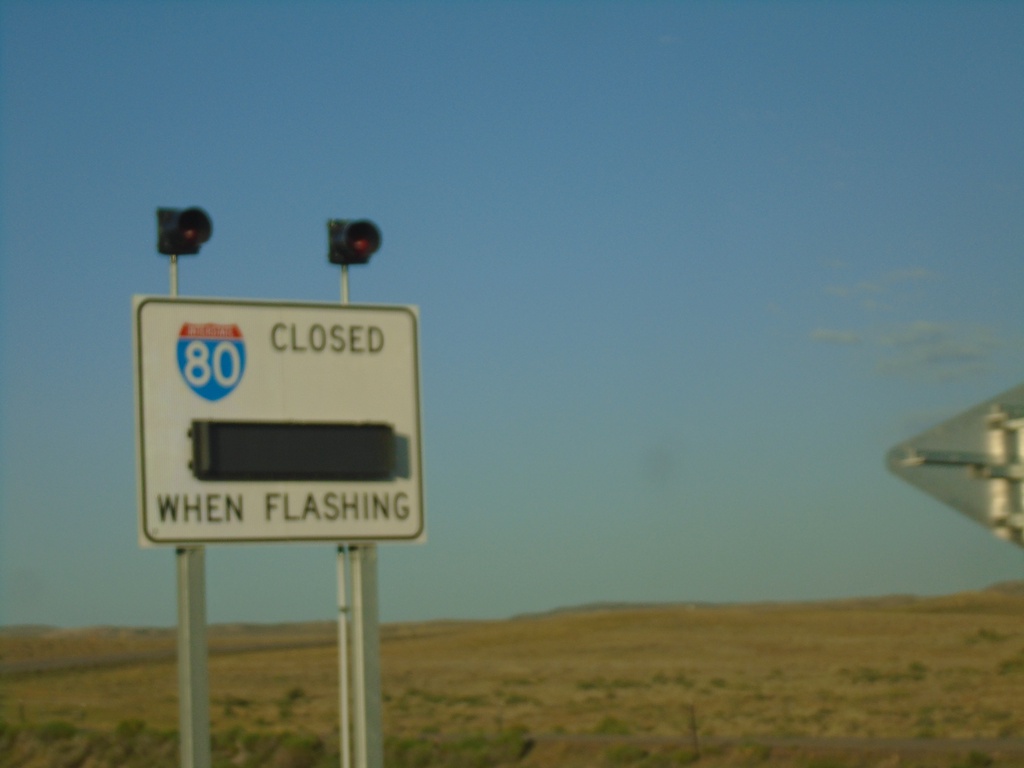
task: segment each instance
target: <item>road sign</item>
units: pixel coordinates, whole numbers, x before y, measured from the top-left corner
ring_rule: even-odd
[[[989,528],[1001,538],[1024,546],[1024,500],[1021,493],[1024,473],[1024,389],[1021,385],[983,403],[893,448],[887,455],[888,468],[899,477]]]
[[[417,540],[424,535],[417,311],[411,307],[243,301],[136,296],[133,300],[136,390],[139,534],[142,545],[231,542]]]

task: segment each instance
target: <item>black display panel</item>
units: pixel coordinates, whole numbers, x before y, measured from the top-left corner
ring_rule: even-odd
[[[234,422],[195,420],[191,426],[193,475],[200,480],[238,480],[261,481],[322,480],[354,481],[385,480],[392,478],[395,470],[395,435],[392,425],[371,423]]]

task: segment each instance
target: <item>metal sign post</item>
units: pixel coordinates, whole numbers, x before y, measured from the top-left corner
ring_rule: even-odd
[[[337,565],[339,592],[339,642],[340,736],[341,768],[351,768],[351,715],[349,711],[350,694],[349,689],[349,649],[348,644],[349,622],[349,600],[345,576],[348,569],[349,551],[347,546],[338,546]],[[341,266],[341,303],[346,306],[349,302],[348,275],[348,263]]]
[[[350,548],[353,597],[352,606],[354,636],[353,651],[354,686],[356,703],[354,715],[356,738],[354,751],[356,768],[383,768],[382,701],[380,673],[378,575],[377,546],[369,543]],[[341,305],[349,305],[348,263],[342,263],[341,268]],[[347,746],[349,731],[352,725],[346,713],[342,717],[342,740]],[[339,550],[339,584],[341,584],[345,565],[341,547]],[[342,653],[340,678],[347,681],[346,667],[348,660]],[[342,768],[348,768],[349,755],[343,747]],[[346,627],[339,625],[339,636],[345,634]],[[341,694],[347,703],[347,690]]]
[[[348,588],[346,576],[347,568],[347,545],[337,545],[338,611],[338,647],[339,669],[339,742],[341,768],[351,768],[351,735],[349,702],[350,698],[349,687],[349,609]]]
[[[353,626],[354,642],[353,664],[355,671],[355,696],[356,700],[355,723],[356,740],[355,745],[356,768],[383,768],[382,707],[380,658],[377,548],[375,544],[365,544],[352,547]]]
[[[205,549],[201,546],[182,547],[176,550],[178,606],[178,667],[180,750],[182,768],[210,768],[211,764],[208,670],[208,657],[205,589]]]
[[[177,634],[180,749],[181,768],[210,768],[212,759],[210,735],[205,565],[205,549],[202,545],[176,548],[178,636]],[[178,295],[177,254],[170,254],[170,296],[175,299]]]

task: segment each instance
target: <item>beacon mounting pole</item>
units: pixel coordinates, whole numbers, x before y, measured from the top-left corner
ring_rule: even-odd
[[[210,733],[205,565],[205,547],[201,545],[179,546],[176,550],[177,614],[177,653],[179,700],[180,763],[183,768],[210,768],[212,763]],[[158,234],[157,252],[170,256],[170,298],[178,298],[178,255],[195,255],[212,234],[212,222],[204,210],[197,208],[182,209],[161,208],[157,210]]]
[[[339,544],[337,559],[339,594],[339,652],[340,712],[342,767],[348,768],[348,729],[352,727],[355,737],[352,751],[356,768],[383,768],[382,703],[381,691],[377,546],[372,541],[355,545]],[[381,235],[375,224],[365,220],[328,220],[329,262],[341,265],[341,304],[349,305],[348,266],[353,263],[365,264],[381,245]],[[347,586],[345,582],[346,563],[351,574],[352,664],[352,700],[354,712],[348,717],[347,643],[349,610]]]
[[[352,685],[354,697],[355,768],[383,768],[382,711],[379,640],[378,563],[376,543],[338,546],[339,618],[339,635],[342,768],[349,768],[349,730],[352,726],[347,708],[348,702],[347,648],[346,644],[349,609],[345,587],[346,559],[350,560],[352,595],[351,609],[352,623]],[[342,266],[342,305],[348,305],[348,264]]]
[[[178,629],[177,635],[180,746],[181,768],[210,768],[211,760],[206,609],[205,550],[203,545],[177,547],[176,552]],[[171,254],[170,297],[178,298],[177,255]]]
[[[337,551],[338,608],[339,670],[339,715],[341,768],[351,768],[351,716],[349,708],[350,699],[349,684],[349,648],[348,644],[350,607],[346,577],[349,565],[349,553],[347,544],[338,544]],[[349,304],[348,276],[348,264],[343,264],[341,268],[341,305]]]

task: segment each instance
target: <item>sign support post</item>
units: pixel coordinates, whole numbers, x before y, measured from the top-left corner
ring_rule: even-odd
[[[205,550],[203,546],[180,547],[176,550],[178,605],[178,667],[181,768],[211,768],[211,757],[209,710],[209,692],[207,668],[207,635],[205,595]]]
[[[355,768],[383,768],[382,707],[379,642],[378,562],[376,544],[368,543],[351,547],[348,551],[351,559],[353,631],[353,656],[355,707]],[[348,264],[341,264],[341,304],[349,305]],[[341,547],[339,547],[338,567],[339,575],[339,600],[344,601],[341,591],[345,563]],[[349,725],[347,713],[343,713],[342,741],[347,742]],[[343,768],[347,768],[347,752],[343,749]],[[342,681],[347,678],[344,668],[341,672]],[[341,664],[343,668],[347,661],[342,654]],[[346,630],[339,625],[339,637]],[[347,691],[343,690],[342,697],[347,700]]]
[[[377,545],[370,543],[351,547],[352,562],[354,637],[354,655],[356,706],[356,768],[383,768],[382,707],[380,661]]]
[[[348,588],[346,576],[347,564],[347,545],[339,544],[337,548],[337,568],[339,613],[338,622],[339,688],[339,724],[340,730],[339,747],[341,759],[341,768],[351,768],[351,734],[349,700],[349,649],[348,644],[349,622],[349,613]]]
[[[178,634],[177,639],[179,704],[180,760],[182,768],[210,768],[212,762],[210,737],[207,634],[206,611],[205,549],[202,545],[176,548]],[[177,254],[170,257],[170,296],[175,299],[178,295]]]

